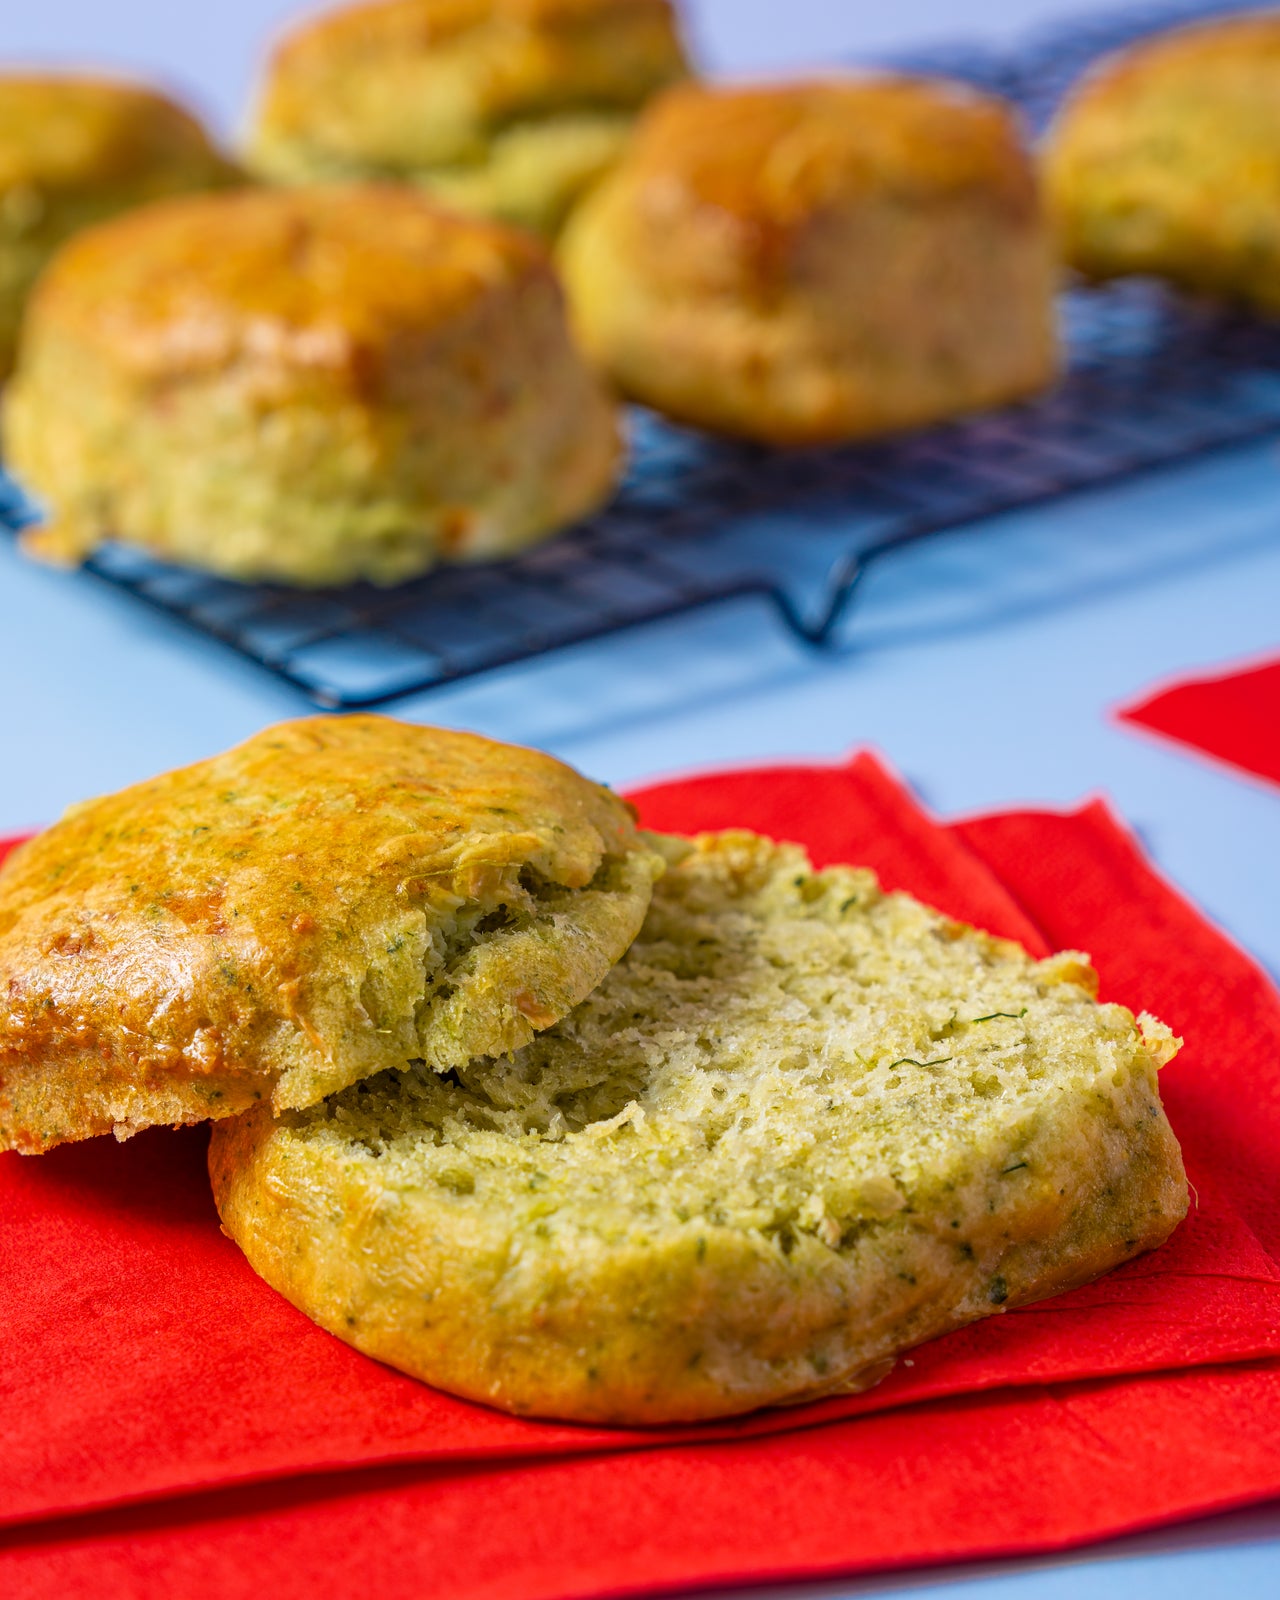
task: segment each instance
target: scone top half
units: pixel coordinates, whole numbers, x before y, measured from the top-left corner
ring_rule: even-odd
[[[1091,277],[1105,278],[1134,273],[1155,273],[1195,289],[1241,298],[1272,312],[1280,310],[1280,13],[1271,10],[1189,25],[1146,39],[1101,63],[1069,97],[1047,139],[1044,159],[1046,187],[1065,259]]]
[[[645,113],[623,160],[572,216],[559,250],[576,323],[587,348],[629,395],[692,423],[781,443],[817,442],[905,426],[1041,388],[1056,369],[1053,270],[1034,168],[1013,111],[1002,102],[940,79],[846,77],[762,86],[682,85],[667,92]]]
[[[25,295],[50,254],[76,230],[128,208],[172,193],[218,186],[234,179],[234,169],[216,150],[196,119],[166,96],[140,84],[72,74],[21,74],[0,72],[0,376],[11,364]]]
[[[76,237],[49,267],[31,304],[22,356],[4,413],[6,457],[26,487],[47,501],[52,520],[36,551],[73,561],[110,536],[227,576],[323,587],[353,581],[398,582],[444,560],[486,559],[516,550],[595,508],[612,489],[621,456],[615,406],[571,342],[557,276],[540,244],[517,230],[448,214],[404,186],[353,185],[301,190],[246,190],[160,202]]]
[[[249,159],[265,176],[284,181],[312,181],[346,175],[393,175],[438,186],[458,205],[550,232],[578,191],[617,153],[633,113],[648,97],[689,71],[670,0],[363,0],[307,19],[281,40],[269,63],[249,141]]]
[[[80,806],[13,855],[0,872],[0,1147],[35,1153],[67,1139],[229,1115],[261,1102],[300,1108],[379,1070],[418,1061],[440,1071],[519,1047],[582,999],[621,955],[640,927],[661,863],[636,831],[627,805],[548,756],[469,735],[362,716],[286,722],[226,754]]]

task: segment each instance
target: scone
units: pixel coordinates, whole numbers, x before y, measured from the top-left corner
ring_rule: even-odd
[[[1143,42],[1101,65],[1068,100],[1049,136],[1043,160],[1047,193],[1066,260],[1089,276],[1105,279],[1128,274],[1158,274],[1188,288],[1243,301],[1270,313],[1280,311],[1280,11],[1188,26]]]
[[[663,845],[670,862],[635,945],[577,1010],[510,1058],[478,1060],[442,1076],[416,1069],[392,1071],[276,1121],[265,1108],[215,1126],[209,1162],[220,1215],[256,1270],[315,1321],[363,1351],[449,1391],[513,1411],[597,1422],[653,1423],[714,1417],[861,1388],[881,1377],[898,1352],[963,1323],[1074,1286],[1163,1241],[1185,1213],[1188,1198],[1179,1150],[1161,1107],[1155,1073],[1178,1044],[1160,1023],[1096,1001],[1086,958],[1066,954],[1042,961],[880,888],[867,870],[812,870],[800,849],[733,832]]]
[[[364,579],[391,585],[445,560],[484,560],[515,552],[594,508],[610,493],[621,459],[616,407],[570,341],[558,282],[544,250],[524,233],[443,213],[406,188],[242,191],[161,203],[81,234],[56,258],[33,297],[23,351],[3,415],[6,464],[50,509],[51,521],[30,547],[54,559],[77,560],[109,536],[145,547],[162,557],[236,578],[321,587]]]
[[[669,91],[645,116],[625,157],[574,213],[559,252],[577,328],[588,352],[628,396],[691,424],[778,444],[830,442],[905,428],[1030,394],[1052,381],[1057,360],[1051,253],[1032,168],[1009,108],[957,85],[902,79],[836,79],[782,86],[733,89],[686,86]]]
[[[391,175],[422,185],[452,206],[552,234],[579,196],[617,158],[639,107],[655,91],[684,76],[688,69],[670,0],[367,0],[304,21],[283,39],[270,60],[251,132],[247,160],[262,176],[289,183]]]
[[[25,299],[41,269],[62,242],[80,229],[146,201],[177,192],[214,187],[233,180],[235,170],[215,151],[203,129],[190,114],[153,89],[130,83],[89,77],[2,73],[0,77],[0,379],[11,369]]]
[[[637,834],[625,803],[548,756],[469,735],[362,716],[298,721],[268,729],[229,753],[80,806],[10,857],[0,873],[0,1147],[35,1153],[66,1140],[225,1116],[259,1103],[299,1108],[373,1073],[417,1061],[438,1072],[463,1067],[475,1056],[516,1050],[582,1000],[623,952],[639,929],[661,861]]]

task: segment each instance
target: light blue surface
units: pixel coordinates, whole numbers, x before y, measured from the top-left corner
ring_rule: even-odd
[[[635,632],[400,705],[399,713],[543,745],[617,785],[713,764],[781,757],[835,758],[861,742],[875,744],[942,815],[1024,803],[1069,804],[1103,791],[1140,834],[1162,868],[1277,974],[1280,967],[1280,793],[1113,725],[1105,712],[1163,676],[1280,648],[1280,458],[1272,448],[1252,448],[905,551],[871,581],[851,630],[852,649],[826,658],[802,652],[763,604],[743,603]],[[90,579],[34,567],[0,539],[0,686],[4,691],[0,833],[46,822],[71,801],[214,751],[303,706],[259,671]],[[915,1600],[1060,1600],[1088,1591],[1099,1600],[1180,1600],[1280,1595],[1280,1507],[1163,1531],[1049,1562],[987,1564],[846,1583],[755,1591],[765,1600],[892,1594]],[[189,83],[228,125],[242,106],[260,33],[296,7],[293,0],[226,0],[210,9],[157,0],[43,0],[39,6],[0,0],[0,52],[117,63]],[[961,12],[936,0],[902,0],[888,9],[824,0],[702,0],[690,7],[712,63],[728,70],[756,70],[959,34],[1002,35],[1061,10],[1061,0],[976,0]]]

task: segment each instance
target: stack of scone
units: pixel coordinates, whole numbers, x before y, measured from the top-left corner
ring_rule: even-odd
[[[741,832],[680,839],[639,833],[626,804],[548,757],[471,736],[361,717],[284,724],[213,760],[76,808],[0,869],[0,1146],[35,1154],[70,1138],[212,1119],[210,1169],[222,1222],[263,1277],[323,1326],[363,1351],[457,1394],[522,1413],[637,1424],[706,1418],[866,1387],[906,1348],[961,1324],[1078,1284],[1161,1242],[1186,1211],[1186,1184],[1155,1077],[1178,1043],[1155,1019],[1095,1001],[1092,971],[1073,953],[1042,961],[880,887],[864,869],[813,870],[800,849]]]

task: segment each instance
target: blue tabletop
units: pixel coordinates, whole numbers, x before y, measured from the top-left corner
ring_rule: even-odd
[[[1160,867],[1277,976],[1280,972],[1280,793],[1114,724],[1107,711],[1163,677],[1280,649],[1280,455],[1272,444],[1243,447],[907,548],[874,572],[836,652],[808,652],[787,634],[765,602],[743,601],[630,632],[400,703],[396,713],[541,745],[616,786],[705,766],[781,757],[833,758],[862,743],[875,745],[943,816],[1017,804],[1071,804],[1102,791],[1138,831]],[[70,802],[213,752],[306,705],[257,669],[85,576],[39,568],[0,538],[0,685],[5,690],[0,833],[45,823]],[[755,1593],[812,1597],[895,1593],[1053,1600],[1089,1586],[1103,1600],[1280,1594],[1280,1506],[1172,1529],[1046,1562],[993,1564]],[[62,55],[81,26],[85,55],[159,67],[197,79],[204,49],[191,8],[128,3],[109,8],[52,0],[4,23],[21,48]],[[939,0],[893,7],[899,29],[855,27],[844,3],[788,5],[788,39],[779,39],[776,6],[713,4],[695,8],[724,65],[760,66],[772,37],[782,60],[957,30]],[[205,18],[221,35],[205,85],[208,99],[230,110],[229,52],[287,6],[231,2]],[[968,22],[1006,25],[1052,8],[1030,3],[975,6]]]

